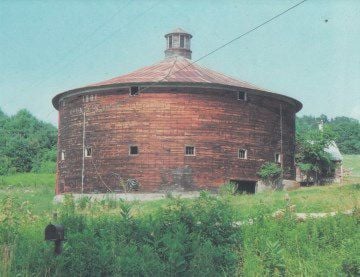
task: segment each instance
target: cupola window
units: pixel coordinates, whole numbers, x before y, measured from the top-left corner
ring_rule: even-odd
[[[172,36],[169,36],[168,39],[168,48],[172,48]]]
[[[184,48],[184,43],[185,45],[184,41],[185,37],[184,35],[180,35],[180,47],[183,48]]]

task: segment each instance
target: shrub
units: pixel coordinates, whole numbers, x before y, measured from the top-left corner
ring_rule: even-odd
[[[261,166],[257,174],[261,179],[263,181],[268,184],[270,184],[273,188],[277,188],[277,183],[281,180],[282,176],[282,169],[278,164],[271,162],[267,162]]]

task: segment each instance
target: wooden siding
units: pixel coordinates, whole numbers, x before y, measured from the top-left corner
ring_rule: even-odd
[[[86,157],[84,165],[84,192],[102,192],[120,190],[118,175],[125,179],[136,179],[141,185],[141,191],[157,191],[175,188],[188,190],[204,188],[215,188],[232,179],[241,180],[258,180],[256,173],[261,165],[267,161],[274,161],[276,153],[280,153],[280,105],[282,105],[283,121],[283,165],[286,172],[285,178],[294,179],[295,121],[295,108],[288,104],[272,98],[248,94],[248,101],[237,100],[237,92],[211,89],[180,88],[174,89],[154,88],[136,96],[129,96],[128,90],[112,91],[97,93],[95,101],[83,102],[83,96],[75,96],[64,99],[66,105],[59,108],[59,128],[57,193],[81,192],[83,116],[85,110],[85,145],[92,148],[92,157]],[[185,156],[185,145],[195,146],[195,156]],[[139,155],[129,156],[129,145],[138,145]],[[247,149],[247,159],[238,159],[238,148]],[[65,160],[61,161],[61,150],[65,150]]]

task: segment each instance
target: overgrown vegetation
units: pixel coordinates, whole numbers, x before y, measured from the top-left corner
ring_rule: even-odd
[[[268,184],[275,189],[279,189],[279,181],[281,181],[282,175],[282,168],[276,163],[271,162],[267,162],[260,167],[258,174],[262,181]]]
[[[281,192],[273,192],[255,200],[255,196],[237,195],[226,195],[218,198],[203,192],[199,198],[192,200],[185,200],[174,198],[145,203],[118,201],[111,198],[96,201],[86,197],[76,201],[69,195],[62,204],[49,209],[47,214],[32,213],[30,203],[10,195],[2,197],[0,204],[0,276],[185,276],[278,276],[317,275],[326,276],[343,275],[356,276],[359,272],[359,262],[360,233],[358,232],[360,217],[358,210],[354,215],[341,215],[320,219],[298,222],[291,211],[287,211],[282,219],[274,219],[271,214],[278,208],[287,208],[288,202],[283,199]],[[59,214],[57,221],[66,227],[66,240],[62,255],[55,257],[53,242],[44,242],[43,229],[51,220],[51,212],[55,208]],[[240,221],[234,203],[249,202],[250,198],[255,203],[250,205],[252,210],[251,221],[245,220]],[[325,195],[312,188],[302,190],[303,196]],[[359,191],[359,186],[344,186],[345,191],[353,194]],[[139,207],[158,204],[152,211],[139,212]],[[262,199],[276,199],[276,205],[266,203]],[[291,192],[291,202],[297,197]]]
[[[296,122],[297,135],[307,132],[311,130],[313,131],[318,129],[318,125],[321,120],[324,124],[330,127],[333,131],[335,136],[334,139],[340,150],[344,154],[360,154],[360,122],[356,119],[345,117],[336,117],[330,120],[326,115],[322,115],[318,117],[311,116],[307,116],[297,117]]]
[[[322,131],[317,129],[313,130],[308,130],[301,133],[297,134],[296,141],[296,156],[295,154],[296,163],[302,171],[302,172],[306,174],[308,181],[310,179],[314,181],[315,183],[319,183],[323,177],[330,175],[335,169],[335,164],[332,162],[330,154],[325,151],[326,148],[330,146],[333,141],[335,136],[331,128],[326,125]]]
[[[18,172],[55,173],[57,133],[57,129],[52,125],[38,120],[26,110],[21,110],[15,115],[10,117],[6,115],[0,110],[0,175],[12,174]]]

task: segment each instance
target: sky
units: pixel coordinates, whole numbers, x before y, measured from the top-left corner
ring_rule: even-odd
[[[55,95],[64,91],[125,74],[144,66],[159,62],[164,58],[165,42],[164,35],[177,27],[181,27],[193,35],[192,41],[193,61],[301,1],[299,0],[205,0],[138,0],[98,1],[92,0],[62,1],[0,0],[0,107],[6,114],[12,115],[24,107],[41,120],[57,125],[57,113],[50,101]],[[198,62],[201,65],[271,91],[293,97],[303,103],[303,108],[297,115],[316,115],[325,114],[330,117],[345,116],[360,119],[360,0],[309,0],[289,12]]]

